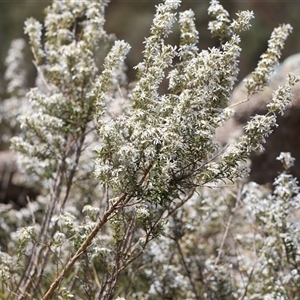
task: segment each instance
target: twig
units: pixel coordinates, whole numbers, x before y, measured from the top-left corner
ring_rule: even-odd
[[[66,275],[71,269],[75,263],[79,258],[86,250],[91,243],[94,238],[107,221],[109,217],[114,211],[117,206],[126,199],[127,195],[128,194],[123,194],[111,207],[107,209],[107,210],[103,216],[102,219],[99,220],[97,224],[94,228],[81,245],[80,247],[66,265],[62,271],[57,277],[51,285],[47,292],[46,293],[43,297],[42,300],[50,300],[60,283]]]
[[[194,294],[197,300],[201,300],[202,299],[198,293],[194,282],[191,275],[191,272],[188,267],[183,253],[180,245],[176,237],[172,240],[174,240],[178,250],[182,263],[186,273],[189,280]]]
[[[224,234],[222,238],[221,244],[219,248],[218,255],[215,261],[214,266],[216,266],[219,262],[222,254],[224,250],[224,246],[229,232],[234,215],[234,214],[238,207],[239,203],[239,196],[237,200],[236,198],[235,206],[232,210],[231,214],[226,225],[226,228]]]

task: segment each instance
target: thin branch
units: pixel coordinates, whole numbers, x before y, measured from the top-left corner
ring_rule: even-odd
[[[72,268],[75,263],[79,258],[87,249],[88,247],[91,243],[94,238],[98,233],[107,221],[110,216],[115,210],[116,207],[127,198],[127,194],[123,194],[111,207],[107,209],[107,210],[94,228],[84,241],[80,247],[72,257],[59,275],[54,281],[51,285],[50,287],[43,297],[42,300],[50,300],[60,283],[66,275]]]
[[[172,239],[174,240],[178,250],[180,257],[181,260],[187,276],[191,285],[193,292],[197,300],[199,300],[203,299],[198,293],[194,282],[191,273],[192,275],[192,273],[189,268],[187,264],[183,253],[180,245],[177,238],[176,237]]]
[[[240,105],[249,101],[252,95],[247,95],[247,98],[231,105],[229,107],[230,109],[236,106]]]
[[[226,228],[222,238],[221,244],[218,250],[218,255],[215,261],[214,266],[216,266],[219,262],[222,254],[224,250],[225,243],[230,230],[234,215],[239,205],[239,196],[237,200],[236,198],[235,207],[232,209],[231,214],[226,225]]]
[[[175,207],[170,210],[168,210],[166,216],[163,218],[166,219],[181,207],[190,199],[191,199],[195,192],[195,188],[193,188],[189,194],[188,194],[186,198],[182,200],[176,205],[175,206]]]

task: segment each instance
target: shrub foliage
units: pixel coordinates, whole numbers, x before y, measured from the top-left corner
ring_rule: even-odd
[[[198,49],[198,35],[192,10],[177,13],[181,0],[166,0],[157,7],[149,37],[145,39],[144,60],[136,66],[137,78],[131,83],[127,81],[124,61],[130,48],[128,44],[106,33],[104,28],[106,0],[80,1],[55,0],[47,9],[44,25],[31,18],[25,22],[25,32],[28,36],[37,72],[36,86],[27,91],[24,85],[25,71],[22,67],[24,42],[20,40],[13,42],[7,61],[8,99],[3,101],[1,116],[9,135],[15,135],[11,140],[11,148],[18,153],[23,182],[35,185],[40,192],[37,198],[19,211],[1,203],[0,293],[2,299],[255,299],[297,299],[299,292],[299,224],[295,215],[299,207],[299,183],[287,173],[294,160],[286,152],[279,156],[285,171],[276,178],[273,192],[251,183],[243,184],[248,171],[246,162],[251,152],[263,149],[263,143],[276,124],[276,116],[288,106],[292,97],[291,88],[299,79],[292,75],[288,76],[286,84],[274,92],[267,114],[254,116],[245,127],[245,133],[233,143],[222,149],[215,140],[215,131],[235,113],[230,104],[230,97],[239,72],[240,32],[249,29],[253,13],[248,11],[239,12],[234,20],[217,0],[211,0],[208,12],[212,19],[208,26],[212,36],[219,38],[219,47],[203,50]],[[291,25],[280,25],[271,35],[267,49],[247,83],[244,101],[251,101],[251,96],[265,87],[280,57],[284,42],[291,30]],[[176,21],[180,29],[180,45],[168,45],[168,38]]]

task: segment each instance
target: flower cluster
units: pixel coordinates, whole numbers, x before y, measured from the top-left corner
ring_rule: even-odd
[[[281,52],[284,46],[284,43],[290,33],[291,33],[292,29],[291,25],[287,24],[284,24],[276,28],[275,28],[269,40],[268,45],[268,49],[265,53],[261,55],[261,59],[258,64],[256,69],[252,74],[250,79],[247,80],[246,84],[246,88],[249,94],[250,95],[255,92],[263,89],[269,82],[270,78],[274,71],[274,68],[278,63],[281,56]]]

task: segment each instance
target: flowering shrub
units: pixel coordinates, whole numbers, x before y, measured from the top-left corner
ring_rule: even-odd
[[[240,12],[233,20],[217,0],[212,0],[208,12],[214,19],[208,26],[212,34],[220,39],[220,47],[198,51],[198,36],[192,11],[179,12],[178,20],[181,34],[179,46],[169,45],[166,40],[177,20],[178,0],[166,0],[157,7],[149,37],[145,39],[144,59],[137,67],[137,80],[131,84],[127,83],[124,60],[131,47],[125,42],[116,40],[104,31],[104,12],[108,1],[67,1],[55,0],[47,10],[44,26],[33,19],[28,19],[25,24],[38,74],[35,87],[26,94],[22,86],[22,73],[15,77],[20,67],[14,64],[23,59],[8,59],[8,92],[19,101],[18,109],[3,111],[3,120],[17,119],[20,125],[12,124],[17,135],[11,139],[11,147],[19,153],[20,163],[28,181],[39,187],[40,195],[20,211],[13,210],[9,205],[1,205],[1,236],[7,236],[0,257],[1,296],[5,299],[261,299],[294,299],[298,292],[298,239],[297,222],[292,220],[291,213],[298,209],[298,183],[286,173],[292,161],[288,154],[282,154],[279,158],[287,169],[276,179],[273,194],[251,183],[244,186],[240,180],[249,171],[244,162],[252,151],[262,150],[265,139],[276,125],[276,113],[282,113],[291,100],[291,88],[299,79],[292,75],[287,78],[286,84],[275,91],[266,115],[254,116],[245,128],[245,134],[234,143],[222,150],[215,140],[215,130],[235,113],[228,103],[238,74],[240,32],[249,29],[253,12]],[[282,25],[274,30],[267,49],[247,85],[247,99],[266,85],[279,58],[285,40],[291,30],[290,25]],[[22,41],[17,41],[9,55],[21,58]],[[167,85],[167,92],[161,93],[161,85]]]

